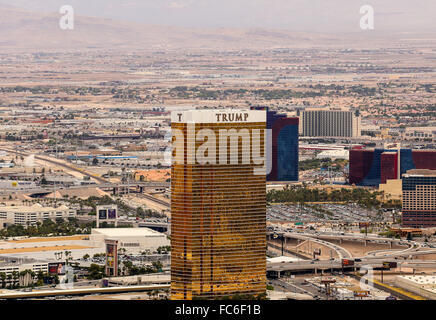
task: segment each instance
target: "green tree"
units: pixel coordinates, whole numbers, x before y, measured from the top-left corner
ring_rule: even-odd
[[[152,262],[152,265],[156,272],[162,272],[163,264],[162,265],[161,261],[157,260],[159,261],[156,261]]]
[[[2,272],[0,274],[0,279],[2,283],[2,288],[5,288],[6,286],[6,277],[7,279],[6,273]]]
[[[104,266],[100,266],[96,264],[91,264],[89,269],[88,272],[88,279],[93,280],[95,280],[102,279],[104,275]]]

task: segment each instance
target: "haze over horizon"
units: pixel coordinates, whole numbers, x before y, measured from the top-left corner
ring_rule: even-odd
[[[436,2],[432,0],[418,0],[412,3],[406,0],[374,0],[370,1],[352,0],[239,0],[235,1],[227,0],[117,0],[95,0],[91,1],[79,0],[47,0],[37,3],[31,0],[0,0],[0,4],[13,6],[36,12],[57,13],[60,7],[67,4],[73,6],[76,15],[112,19],[120,21],[169,26],[197,28],[251,28],[282,29],[300,32],[345,33],[362,31],[358,28],[361,15],[359,10],[362,5],[371,4],[375,9],[375,32],[417,33],[433,34],[436,30],[436,20],[433,16],[436,12]]]

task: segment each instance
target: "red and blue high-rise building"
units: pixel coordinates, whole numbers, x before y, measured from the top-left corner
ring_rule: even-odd
[[[423,150],[401,149],[400,151],[388,149],[366,149],[362,150],[350,149],[349,179],[349,183],[361,186],[377,186],[383,183],[390,179],[398,179],[409,170],[416,169],[423,169],[436,170],[436,150]]]
[[[298,181],[299,173],[298,165],[299,161],[299,117],[287,117],[287,115],[268,110],[268,107],[252,107],[253,110],[266,110],[267,114],[267,129],[270,129],[272,134],[272,145],[268,146],[268,150],[272,153],[271,157],[272,163],[270,172],[267,176],[267,181]]]

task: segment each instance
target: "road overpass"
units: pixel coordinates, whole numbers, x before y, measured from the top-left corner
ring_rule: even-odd
[[[397,262],[398,268],[407,268],[418,269],[425,268],[436,269],[436,261],[420,260],[409,260],[381,259],[363,259],[359,262],[355,262],[354,266],[342,268],[342,261],[337,259],[333,260],[311,261],[299,261],[276,263],[267,263],[267,271],[270,275],[287,272],[295,273],[296,272],[318,272],[328,270],[358,270],[362,267],[369,266],[375,269],[383,267],[383,262]]]
[[[137,292],[159,290],[165,290],[170,288],[170,284],[154,284],[150,285],[128,286],[116,287],[94,288],[77,288],[67,289],[49,290],[45,290],[29,292],[22,292],[16,291],[3,294],[0,294],[0,299],[26,299],[39,298],[61,296],[83,295],[100,294],[126,293],[133,292]]]
[[[325,241],[316,238],[310,235],[301,234],[297,233],[293,233],[285,232],[281,233],[273,232],[269,232],[268,235],[271,241],[274,234],[277,234],[284,238],[286,244],[286,239],[298,239],[304,241],[311,241],[320,245],[325,246],[335,251],[340,258],[350,258],[352,257],[351,253],[347,250],[335,244]]]
[[[105,179],[95,174],[87,172],[87,171],[83,169],[76,166],[71,165],[50,157],[37,155],[34,155],[35,159],[47,162],[73,171],[78,172],[84,175],[94,179],[99,183],[105,183],[110,182]],[[31,153],[13,150],[13,149],[4,148],[0,148],[0,150],[12,153],[26,157],[31,155]]]
[[[436,268],[436,261],[416,260],[397,260],[403,258],[410,258],[421,255],[436,254],[436,249],[424,249],[420,243],[412,241],[406,243],[399,239],[382,238],[377,236],[345,235],[323,234],[279,232],[269,232],[267,234],[270,240],[274,234],[284,238],[284,243],[286,243],[286,239],[297,239],[305,241],[311,241],[317,244],[326,246],[334,250],[340,259],[323,260],[319,261],[311,260],[291,262],[273,263],[268,263],[267,268],[268,272],[272,273],[309,271],[311,272],[330,269],[343,269],[341,259],[346,258],[353,259],[351,253],[338,245],[331,243],[325,240],[337,240],[341,239],[351,241],[361,241],[361,240],[378,242],[383,241],[387,243],[402,245],[407,244],[408,248],[400,250],[378,250],[367,253],[364,257],[354,257],[358,260],[351,269],[358,268],[369,265],[374,268],[381,268],[386,261],[397,262],[399,266],[413,268]],[[293,252],[286,249],[282,251],[293,254]],[[278,249],[277,245],[273,246]]]

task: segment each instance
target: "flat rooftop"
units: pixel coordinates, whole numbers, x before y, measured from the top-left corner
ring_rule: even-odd
[[[27,243],[48,242],[52,242],[67,241],[80,240],[84,240],[89,239],[89,235],[77,235],[73,236],[53,237],[28,238],[19,239],[13,240],[8,240],[4,242],[13,243]]]
[[[37,203],[31,206],[0,206],[0,211],[12,212],[21,213],[31,213],[38,212],[57,211],[62,211],[69,210],[69,208],[64,205],[62,205],[56,208],[54,207],[45,207]]]
[[[269,258],[268,257],[267,262],[272,263],[292,262],[298,261],[302,261],[302,259],[296,257],[282,256],[278,256],[280,257]]]
[[[413,170],[408,170],[404,176],[405,177],[420,177],[425,176],[432,177],[436,177],[436,170],[424,169],[411,169]]]
[[[397,276],[398,278],[402,278],[423,286],[436,287],[436,276],[432,275],[400,275],[402,276]]]
[[[10,254],[25,253],[36,252],[57,251],[68,250],[89,249],[93,247],[91,247],[78,245],[62,245],[58,246],[48,246],[34,247],[16,248],[4,249],[0,249],[0,254]]]
[[[164,234],[158,232],[148,228],[95,228],[94,230],[93,228],[91,234],[100,234],[104,235],[108,237],[150,237],[163,236]]]

